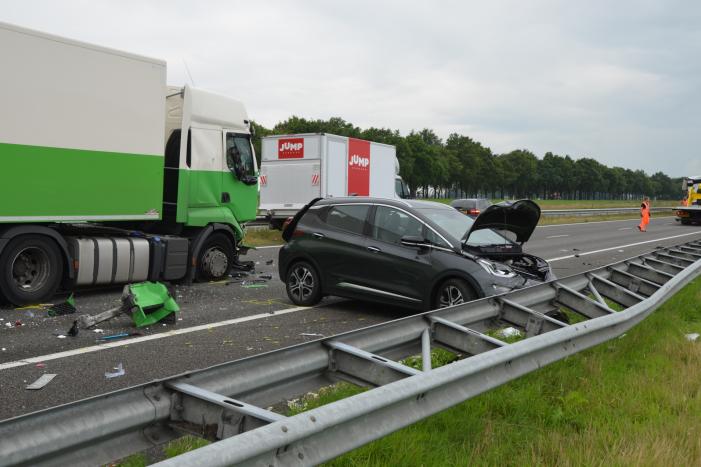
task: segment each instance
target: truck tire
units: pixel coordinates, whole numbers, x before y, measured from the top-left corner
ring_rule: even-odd
[[[47,237],[40,235],[22,235],[13,239],[0,254],[0,293],[11,303],[18,306],[38,303],[51,298],[59,287],[63,274],[63,261],[59,247],[54,241]]]
[[[197,264],[197,279],[207,281],[220,280],[225,278],[235,262],[236,256],[234,247],[228,236],[222,233],[212,233],[205,241],[201,249]]]

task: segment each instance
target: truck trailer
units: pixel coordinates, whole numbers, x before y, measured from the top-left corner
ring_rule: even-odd
[[[242,244],[245,222],[256,218],[258,197],[257,163],[251,142],[251,125],[242,102],[192,87],[169,87],[166,83],[166,62],[0,23],[0,62],[5,70],[0,76],[0,271],[0,297],[17,305],[44,301],[61,288],[157,280],[217,279],[224,277],[246,249]]]
[[[265,217],[273,228],[280,228],[284,220],[293,215],[313,199],[344,196],[368,196],[390,198],[403,198],[409,195],[408,189],[399,175],[399,167],[395,146],[348,137],[319,133],[315,134],[299,134],[277,135],[262,138],[261,147],[260,192],[259,216]]]

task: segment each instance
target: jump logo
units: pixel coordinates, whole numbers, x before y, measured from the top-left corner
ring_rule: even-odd
[[[368,167],[370,163],[370,161],[369,157],[353,154],[349,159],[349,166],[351,167],[355,167],[362,168],[364,169]]]
[[[278,140],[278,159],[296,159],[304,157],[304,138],[290,138],[288,139],[282,139]]]

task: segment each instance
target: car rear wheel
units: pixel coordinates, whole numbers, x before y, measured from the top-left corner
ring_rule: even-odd
[[[434,309],[444,308],[461,304],[478,298],[473,290],[465,280],[454,278],[447,280],[440,285],[436,292],[434,300]]]
[[[300,261],[292,265],[288,270],[286,277],[286,290],[289,298],[294,304],[304,306],[310,306],[319,302],[322,297],[321,290],[321,286],[318,274],[312,265],[304,261]]]

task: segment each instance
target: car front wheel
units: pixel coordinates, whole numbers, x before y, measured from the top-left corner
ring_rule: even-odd
[[[322,297],[319,276],[314,267],[303,260],[292,265],[287,272],[286,281],[286,290],[289,298],[294,304],[302,306],[310,306],[319,302]]]
[[[434,309],[444,308],[461,304],[476,299],[476,295],[467,282],[461,279],[454,278],[447,280],[440,285],[435,295],[434,304]]]

